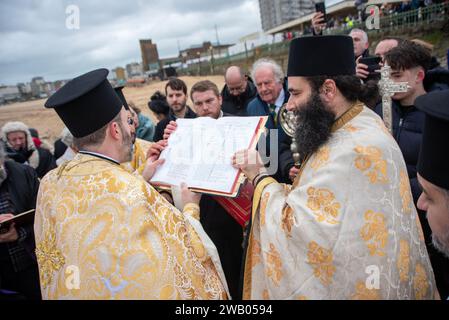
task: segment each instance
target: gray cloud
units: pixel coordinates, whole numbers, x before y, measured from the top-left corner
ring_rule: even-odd
[[[218,25],[220,43],[234,43],[242,36],[260,30],[260,19],[257,0],[192,0],[188,1],[178,0],[154,0],[148,1],[140,0],[114,1],[102,0],[96,1],[80,0],[64,1],[44,0],[0,1],[0,83],[11,84],[30,81],[33,76],[44,76],[46,80],[53,80],[70,78],[92,69],[100,67],[113,68],[141,60],[138,39],[151,38],[156,43],[161,57],[173,56],[177,55],[178,40],[182,49],[208,40],[216,41],[214,25]],[[66,7],[72,3],[80,8],[80,30],[70,30],[66,28]]]

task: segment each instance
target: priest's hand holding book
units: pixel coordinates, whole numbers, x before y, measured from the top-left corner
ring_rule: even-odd
[[[167,140],[160,140],[151,146],[147,153],[147,163],[142,175],[144,177],[145,181],[149,181],[153,176],[158,167],[164,163],[165,159],[158,159],[161,153],[167,146]],[[190,191],[185,183],[181,183],[181,199],[184,204],[190,203],[199,204],[201,198],[201,194]],[[165,190],[161,195],[173,204],[173,199],[170,193]]]
[[[239,169],[243,172],[250,182],[255,186],[259,180],[259,178],[264,176],[268,176],[267,171],[261,159],[260,155],[257,150],[253,149],[247,149],[236,152],[231,159],[234,168]]]
[[[156,171],[157,167],[163,164],[165,160],[163,159],[159,159],[159,155],[151,155],[147,160],[145,166],[145,167],[142,173],[142,177],[143,177],[145,181],[149,182],[149,181],[153,176]]]

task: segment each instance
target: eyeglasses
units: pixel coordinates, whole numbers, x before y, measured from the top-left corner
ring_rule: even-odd
[[[229,92],[237,92],[241,93],[245,91],[245,89],[243,85],[242,86],[233,88],[228,87]]]

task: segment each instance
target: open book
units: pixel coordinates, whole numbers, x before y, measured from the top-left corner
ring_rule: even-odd
[[[229,197],[236,197],[241,184],[244,180],[243,174],[232,166],[231,158],[234,153],[243,149],[255,148],[258,140],[263,131],[267,117],[224,117],[217,119],[206,117],[201,117],[193,119],[177,119],[177,130],[168,138],[168,145],[159,158],[165,159],[164,164],[159,167],[150,182],[154,185],[168,188],[172,185],[179,185],[184,181],[192,191]]]

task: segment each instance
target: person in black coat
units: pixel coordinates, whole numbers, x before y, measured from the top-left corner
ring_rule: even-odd
[[[247,109],[248,103],[256,96],[257,92],[251,78],[243,74],[242,70],[236,66],[231,66],[226,70],[225,77],[225,85],[222,90],[221,94],[223,102],[222,103],[222,108],[223,112],[236,116],[248,116]]]
[[[30,299],[41,299],[39,280],[39,276],[35,252],[35,247],[33,225],[32,220],[30,223],[20,226],[10,226],[5,233],[0,232],[0,299],[8,299],[17,298],[20,296]],[[5,151],[0,147],[0,222],[12,216],[35,208],[37,195],[39,186],[39,181],[34,169],[28,166],[9,160],[5,160]]]
[[[168,117],[162,120],[156,125],[154,137],[153,136],[154,143],[163,139],[164,131],[166,127],[170,121],[176,121],[177,118],[195,118],[196,114],[187,106],[187,87],[185,83],[181,80],[176,78],[171,78],[167,83],[165,87],[165,91],[168,104],[170,108],[169,112]]]
[[[424,85],[424,80],[431,61],[431,54],[423,47],[410,41],[405,40],[396,47],[392,49],[385,54],[385,61],[392,67],[391,78],[396,82],[408,82],[410,87],[407,92],[394,94],[392,104],[392,122],[393,136],[401,149],[406,165],[415,207],[422,190],[417,179],[417,166],[424,127],[425,113],[414,106],[416,98],[425,95],[426,91]],[[422,227],[429,256],[434,270],[436,282],[441,295],[449,295],[449,280],[444,270],[449,270],[449,259],[445,258],[442,254],[435,250],[431,243],[431,230],[426,217],[425,212],[418,210],[418,213]],[[383,115],[383,107],[381,102],[375,108],[375,112],[382,117]]]

